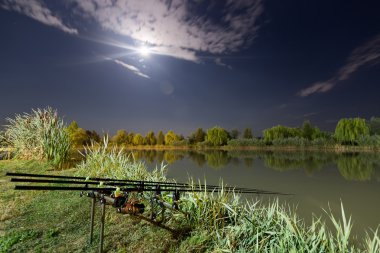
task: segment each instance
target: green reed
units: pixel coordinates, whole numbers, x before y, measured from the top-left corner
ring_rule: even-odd
[[[7,118],[8,125],[6,125],[6,129],[4,135],[7,144],[14,149],[15,155],[16,158],[27,159],[33,159],[46,160],[56,167],[61,167],[68,159],[70,148],[70,140],[63,120],[58,117],[57,111],[49,107],[46,108],[33,110],[30,114],[26,113],[16,115],[15,118]]]

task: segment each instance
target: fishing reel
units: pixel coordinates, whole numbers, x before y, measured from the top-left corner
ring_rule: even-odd
[[[126,214],[130,214],[135,215],[144,213],[145,209],[145,205],[136,199],[130,199],[120,207],[116,210],[120,213]]]

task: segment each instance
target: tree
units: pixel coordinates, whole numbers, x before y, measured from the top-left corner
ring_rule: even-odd
[[[380,135],[380,118],[376,117],[371,117],[370,122],[369,120],[369,124],[370,134],[373,135]]]
[[[302,137],[302,132],[300,129],[296,128],[292,128],[284,126],[279,125],[266,130],[265,128],[264,133],[264,138],[265,142],[272,142],[273,140],[290,138],[297,137]]]
[[[165,144],[167,145],[171,145],[175,142],[180,140],[180,137],[171,130],[169,130],[165,136]]]
[[[359,137],[362,137],[369,136],[369,128],[367,124],[366,123],[365,119],[357,118],[349,118],[347,119],[341,119],[338,123],[336,127],[334,137],[343,144],[355,144]]]
[[[116,134],[117,135],[114,135],[111,139],[111,141],[117,144],[117,145],[121,145],[124,144],[124,146],[127,142],[128,138],[127,132],[124,130],[118,130]]]
[[[156,145],[157,141],[157,140],[155,136],[153,131],[149,131],[146,136],[145,139],[145,143],[148,145]]]
[[[99,143],[101,140],[101,138],[98,133],[94,130],[90,131],[91,130],[86,130],[86,134],[88,138],[88,140],[92,140]]]
[[[160,130],[157,137],[157,145],[164,145],[165,143],[164,144],[165,138],[163,132]]]
[[[133,145],[133,141],[135,134],[133,132],[129,132],[126,139],[126,145]]]
[[[89,139],[85,130],[84,129],[79,127],[76,121],[72,121],[70,125],[68,126],[66,131],[68,132],[69,138],[71,143],[75,146],[81,146],[87,144],[89,141]]]
[[[241,133],[237,130],[239,129],[232,129],[230,133],[231,139],[238,139],[238,138],[240,134]]]
[[[253,138],[253,134],[251,128],[245,128],[243,135],[243,138],[247,139],[251,139]]]
[[[228,132],[224,129],[220,127],[216,126],[212,128],[207,130],[207,141],[208,141],[214,146],[221,146],[227,144],[228,138]]]
[[[203,130],[202,128],[198,128],[196,131],[189,136],[189,142],[192,144],[196,144],[204,141],[206,136],[206,134]]]
[[[144,139],[141,135],[141,134],[138,133],[134,135],[133,140],[133,145],[137,146],[140,145],[144,145]]]
[[[310,121],[306,120],[308,121],[304,121],[302,127],[302,137],[309,140],[312,140],[313,135],[314,131],[314,129],[311,124]]]

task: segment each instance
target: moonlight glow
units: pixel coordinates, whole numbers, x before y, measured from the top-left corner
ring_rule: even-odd
[[[147,47],[143,46],[138,49],[139,54],[146,57],[147,55],[148,57],[150,53],[150,49]]]

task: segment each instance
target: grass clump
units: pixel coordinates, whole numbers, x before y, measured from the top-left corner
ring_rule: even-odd
[[[14,119],[10,118],[7,118],[8,123],[4,135],[5,140],[9,147],[13,148],[15,153],[15,158],[26,159],[33,159],[46,160],[56,167],[61,167],[68,159],[70,148],[70,140],[63,120],[58,117],[57,111],[49,107],[48,108],[33,110],[30,114],[26,113],[20,115],[16,115]]]
[[[93,177],[100,177],[135,180],[158,181],[166,181],[166,165],[155,169],[151,172],[147,171],[145,164],[141,161],[135,160],[132,154],[127,155],[124,150],[116,147],[108,148],[108,139],[106,136],[103,140],[103,145],[98,145],[93,143],[89,146],[84,147],[84,152],[82,155],[86,158],[77,166],[78,170],[76,174],[80,176]]]

